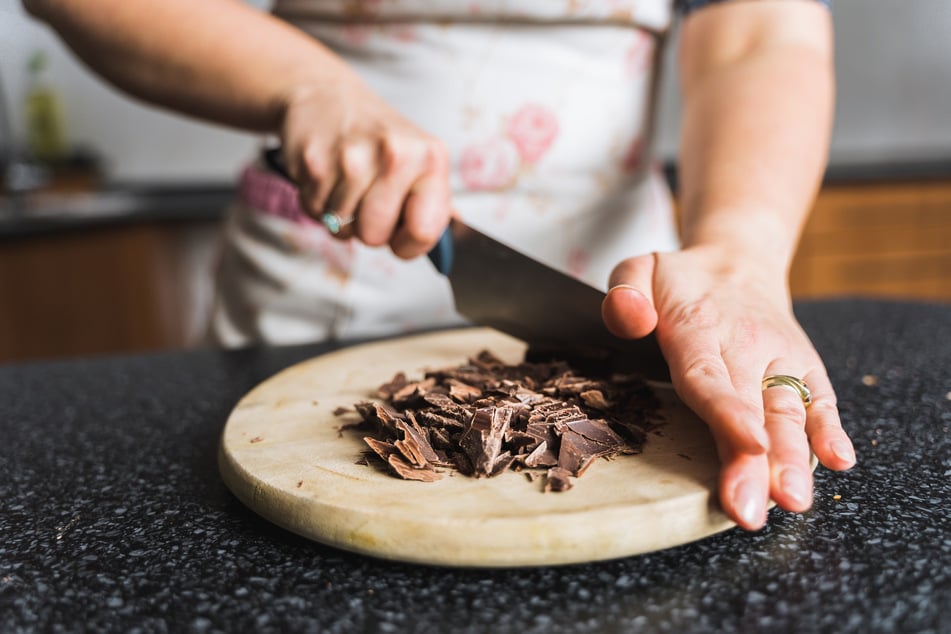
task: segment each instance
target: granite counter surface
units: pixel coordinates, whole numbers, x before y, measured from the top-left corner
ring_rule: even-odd
[[[847,474],[818,469],[814,508],[802,515],[773,510],[766,528],[754,534],[735,529],[690,545],[615,561],[566,567],[510,570],[452,570],[380,561],[320,546],[273,526],[243,507],[220,482],[215,461],[219,435],[230,409],[250,387],[290,364],[326,351],[326,345],[225,352],[206,350],[0,367],[0,631],[62,631],[577,632],[765,632],[951,632],[951,306],[863,301],[800,303],[796,310],[824,358],[839,396],[843,422],[856,444],[859,464]]]

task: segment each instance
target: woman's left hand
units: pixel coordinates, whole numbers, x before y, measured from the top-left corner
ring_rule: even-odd
[[[672,253],[654,254],[628,259],[615,268],[602,309],[606,326],[617,336],[636,339],[654,330],[669,365],[675,389],[685,403],[707,423],[712,431],[722,464],[719,486],[721,504],[727,514],[746,530],[763,527],[769,498],[788,511],[803,512],[813,503],[810,447],[823,465],[834,470],[848,469],[856,462],[852,444],[840,424],[835,395],[821,359],[793,315],[784,269],[776,270],[727,250],[706,245]],[[793,389],[761,389],[764,376],[782,374],[801,378],[810,388],[813,400],[808,409]]]

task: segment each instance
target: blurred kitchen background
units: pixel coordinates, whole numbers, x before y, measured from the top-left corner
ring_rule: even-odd
[[[0,0],[0,178],[0,362],[18,360],[185,347],[201,343],[211,299],[218,224],[232,195],[236,175],[261,139],[186,119],[128,100],[88,72],[46,27],[28,18],[17,0]],[[830,168],[815,211],[807,227],[791,274],[795,297],[871,296],[936,301],[951,301],[951,1],[945,0],[834,0],[837,40],[838,105]],[[662,127],[657,142],[658,155],[669,162],[675,156],[678,107],[672,72],[668,72],[662,103]],[[47,130],[45,138],[28,139],[27,117],[59,110],[63,130]],[[25,149],[32,146],[47,157],[31,163]]]

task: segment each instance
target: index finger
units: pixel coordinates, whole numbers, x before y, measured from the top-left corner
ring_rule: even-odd
[[[441,173],[430,173],[418,180],[405,200],[401,221],[394,234],[390,244],[394,254],[402,258],[412,258],[429,251],[440,237],[449,219],[451,207],[448,179]]]
[[[670,369],[674,387],[681,398],[709,427],[718,440],[725,441],[734,451],[752,454],[765,453],[769,444],[765,429],[762,409],[752,401],[741,396],[722,357],[718,339],[709,330],[691,331],[689,336],[661,337],[661,344]]]

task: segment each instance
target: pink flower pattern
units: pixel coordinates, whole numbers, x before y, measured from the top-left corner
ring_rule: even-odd
[[[367,43],[373,35],[373,27],[365,24],[350,24],[341,27],[341,34],[344,40],[351,46],[359,46]]]
[[[292,230],[283,232],[284,239],[292,251],[299,253],[313,253],[325,266],[323,273],[327,278],[334,280],[342,285],[348,281],[351,274],[355,252],[355,248],[352,241],[344,241],[333,238],[322,225],[303,226],[297,225]]]
[[[519,165],[519,155],[518,150],[512,142],[504,138],[496,137],[483,142],[468,146],[461,154],[459,168],[460,176],[467,187],[472,190],[501,190],[512,184],[516,176]]]
[[[646,33],[636,30],[633,34],[633,40],[624,53],[624,62],[625,74],[629,77],[636,77],[648,71],[652,60],[653,49],[654,49],[652,36]]]
[[[532,95],[522,95],[523,101],[505,104],[511,95],[466,92],[459,103],[449,102],[451,107],[460,109],[455,139],[450,137],[456,161],[456,172],[462,184],[471,191],[496,192],[514,190],[520,176],[536,178],[542,184],[552,176],[536,166],[550,156],[560,138],[559,156],[571,168],[570,144],[575,137],[578,126],[612,125],[606,121],[590,121],[598,115],[594,109],[579,115],[569,108],[559,113],[554,107],[567,97],[561,90],[564,78],[556,78]],[[267,191],[261,201],[271,215],[297,223],[285,237],[288,250],[310,258],[322,267],[318,273],[332,283],[346,286],[350,280],[359,246],[355,242],[336,240],[300,210],[295,198],[281,193],[280,204],[270,202],[278,196]],[[387,52],[420,49],[421,37],[430,37],[429,26],[418,26],[413,23],[377,19],[392,8],[382,0],[343,0],[343,20],[337,30],[345,48],[359,49],[374,44]],[[526,183],[525,191],[516,191],[517,196],[478,196],[481,217],[503,227],[511,223],[515,231],[523,232],[523,214],[529,212],[540,222],[561,222],[562,203],[536,192],[545,188]],[[605,58],[614,82],[636,85],[649,74],[657,49],[655,36],[645,30],[631,29],[630,36],[622,34]],[[604,190],[616,183],[618,171],[629,174],[645,167],[648,157],[640,132],[632,133],[629,121],[617,122],[604,157],[606,170],[589,174],[593,181],[607,173]],[[578,277],[597,277],[606,257],[603,251],[592,251],[592,246],[567,237],[542,246],[545,252],[553,255],[570,273]],[[620,21],[631,21],[637,5],[629,0],[568,0],[567,10]],[[369,260],[361,259],[360,272],[378,280],[399,281],[404,272],[382,251]],[[654,188],[646,219],[651,233],[662,232],[667,225],[668,204]],[[472,0],[459,6],[471,16],[491,15],[494,9],[479,0]],[[498,121],[498,127],[483,132],[484,136],[465,138],[487,121]],[[397,329],[416,330],[416,322],[393,324]],[[529,86],[515,79],[515,94]],[[501,55],[492,63],[507,63]],[[451,29],[452,25],[440,25],[440,30]],[[648,91],[650,82],[644,82],[643,89]]]
[[[558,117],[548,108],[537,104],[527,104],[518,110],[509,121],[506,132],[508,137],[516,146],[523,161],[528,164],[536,163],[547,151],[555,141],[559,131]]]

